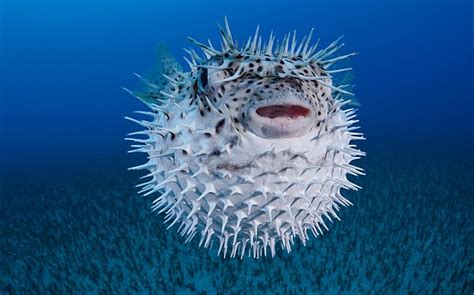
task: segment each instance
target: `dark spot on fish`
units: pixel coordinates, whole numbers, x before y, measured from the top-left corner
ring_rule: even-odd
[[[216,125],[215,129],[216,133],[219,133],[222,129],[225,123],[225,119],[221,119]]]
[[[217,149],[214,149],[211,153],[210,155],[213,156],[218,156],[222,153]]]
[[[230,145],[229,147],[231,148],[235,146],[238,142],[238,138],[239,137],[235,136],[230,140]]]

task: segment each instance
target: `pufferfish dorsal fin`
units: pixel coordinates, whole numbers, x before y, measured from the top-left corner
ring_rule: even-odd
[[[133,92],[134,97],[135,96],[148,105],[153,104],[161,105],[165,101],[169,98],[161,93],[163,92],[170,93],[170,84],[166,77],[173,79],[176,79],[178,75],[183,72],[181,66],[175,58],[171,54],[168,48],[165,44],[160,44],[157,49],[156,60],[157,60],[154,69],[143,75],[135,74],[138,77],[144,82],[144,87],[139,91]]]

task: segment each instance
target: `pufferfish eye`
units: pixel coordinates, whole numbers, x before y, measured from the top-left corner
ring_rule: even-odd
[[[203,91],[208,85],[208,70],[205,68],[204,67],[201,71],[200,78],[200,85]]]

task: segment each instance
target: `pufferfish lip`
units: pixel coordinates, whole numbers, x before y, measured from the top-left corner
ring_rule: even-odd
[[[311,107],[302,103],[288,102],[279,102],[275,104],[268,104],[256,106],[250,109],[248,113],[248,119],[246,122],[247,127],[250,131],[259,136],[265,138],[289,138],[302,136],[308,132],[314,122],[314,112]]]

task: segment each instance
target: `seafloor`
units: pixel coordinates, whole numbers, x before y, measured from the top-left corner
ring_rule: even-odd
[[[320,238],[314,238],[307,247],[297,244],[289,255],[279,251],[276,258],[254,259],[222,259],[205,249],[198,248],[195,241],[188,245],[172,230],[166,231],[161,218],[149,210],[150,200],[136,196],[137,175],[127,171],[120,162],[99,168],[92,161],[87,168],[66,164],[50,174],[47,168],[24,171],[26,177],[22,179],[8,175],[3,177],[0,208],[0,294],[7,294],[135,294],[428,294],[474,294],[473,256],[474,234],[473,209],[473,174],[474,164],[472,151],[455,152],[446,150],[437,152],[370,152],[360,163],[367,171],[367,175],[357,180],[365,189],[347,196],[355,205],[341,210],[342,221],[331,224],[330,231]]]

